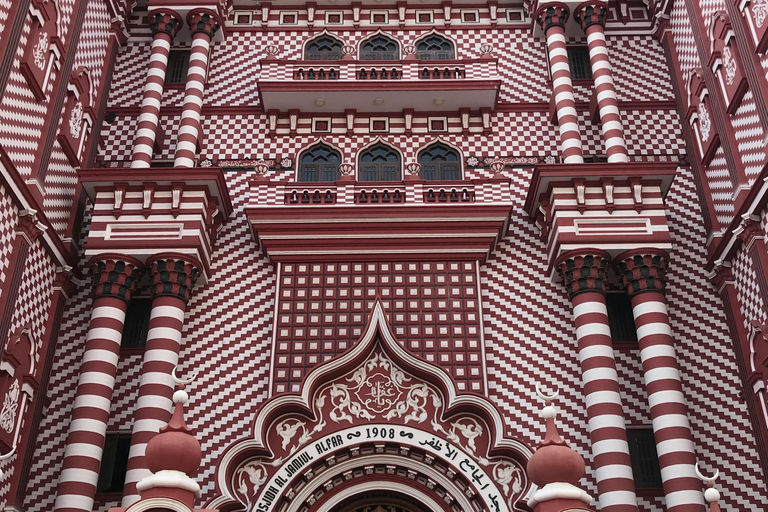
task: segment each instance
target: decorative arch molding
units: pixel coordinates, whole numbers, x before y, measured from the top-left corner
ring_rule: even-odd
[[[403,48],[404,46],[401,40],[390,33],[384,31],[380,29],[372,33],[367,35],[359,40],[356,47],[358,60],[362,54],[363,46],[366,42],[378,36],[382,36],[394,42],[398,47],[398,52],[401,59],[403,56]]]
[[[686,114],[686,118],[695,136],[695,141],[698,146],[701,163],[708,166],[720,145],[720,138],[714,123],[713,115],[708,90],[704,82],[703,73],[701,67],[691,70],[686,82],[688,108]]]
[[[294,180],[299,181],[301,180],[301,158],[309,151],[320,145],[324,145],[339,153],[340,157],[340,164],[345,163],[345,152],[337,145],[332,143],[323,137],[320,137],[299,149],[298,150],[294,158],[295,165]]]
[[[301,56],[300,58],[304,59],[305,57],[308,45],[317,40],[323,37],[329,37],[336,40],[340,43],[342,47],[346,45],[346,41],[342,37],[335,33],[324,29],[323,31],[318,33],[307,39],[303,43],[301,49]]]
[[[419,157],[422,152],[437,144],[441,144],[450,148],[457,152],[459,158],[458,162],[461,179],[465,179],[464,154],[461,148],[454,144],[438,136],[416,149],[414,157],[415,161],[419,163]]]
[[[453,46],[454,52],[454,59],[459,61],[459,46],[456,40],[451,36],[445,33],[432,28],[432,29],[416,37],[411,44],[412,46],[417,47],[418,43],[430,36],[435,35],[445,39],[450,42]]]
[[[377,136],[369,142],[359,148],[355,154],[354,159],[355,163],[359,162],[359,159],[362,153],[373,147],[379,143],[383,144],[391,148],[399,154],[401,159],[401,163],[405,164],[405,155],[401,149],[397,145],[383,137]]]
[[[709,66],[718,83],[728,114],[735,114],[746,92],[749,88],[744,69],[739,49],[736,42],[735,35],[729,15],[722,11],[716,11],[711,17],[708,30],[710,42],[710,51]]]
[[[222,455],[216,471],[216,485],[220,495],[206,505],[223,511],[248,510],[272,511],[296,501],[305,488],[324,487],[330,479],[352,480],[358,468],[394,466],[416,473],[454,499],[460,498],[492,512],[527,511],[526,499],[532,487],[523,468],[533,452],[524,442],[504,436],[504,423],[496,407],[482,395],[458,393],[450,377],[445,371],[410,354],[395,338],[387,322],[383,304],[379,299],[373,303],[367,327],[359,342],[345,353],[318,366],[306,376],[299,394],[276,395],[261,407],[252,422],[252,436],[233,443]],[[382,481],[390,480],[386,474],[380,474]]]

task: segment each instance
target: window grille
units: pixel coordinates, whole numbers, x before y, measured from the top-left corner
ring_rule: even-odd
[[[569,65],[571,72],[571,76],[573,80],[592,80],[592,73],[588,48],[585,46],[571,46],[567,48]]]
[[[190,50],[172,50],[169,54],[168,62],[165,80],[165,84],[185,84],[188,72],[190,53]]]
[[[145,346],[146,342],[152,305],[152,300],[148,298],[132,298],[127,307],[121,345],[122,348],[141,348]]]
[[[306,45],[304,60],[338,60],[342,58],[342,47],[343,45],[341,41],[330,36],[324,35],[313,40]]]
[[[127,433],[107,433],[99,473],[97,488],[97,492],[102,493],[122,493],[126,475],[128,459],[131,441],[131,434]]]
[[[396,42],[389,38],[383,35],[378,35],[365,41],[362,46],[361,51],[360,60],[399,60],[399,55],[398,46]]]
[[[461,168],[459,155],[457,151],[443,144],[438,143],[430,146],[423,150],[419,155],[419,162],[422,167],[421,177],[425,180],[461,180]]]
[[[638,342],[631,302],[629,296],[623,292],[617,293],[606,293],[606,303],[612,341],[616,342]]]
[[[399,153],[392,148],[382,143],[378,143],[361,154],[359,162],[359,181],[398,181],[402,180],[402,176],[401,161]]]
[[[341,162],[341,157],[339,152],[324,144],[319,144],[309,149],[303,153],[299,160],[299,181],[316,182],[331,182],[339,179],[339,166]]]
[[[659,463],[653,430],[649,428],[647,429],[628,429],[627,432],[631,462],[635,481],[635,485],[638,489],[649,488],[657,488],[662,487],[662,482]]]
[[[437,34],[433,34],[419,41],[416,46],[416,58],[422,60],[455,60],[455,53],[453,43],[449,40]]]

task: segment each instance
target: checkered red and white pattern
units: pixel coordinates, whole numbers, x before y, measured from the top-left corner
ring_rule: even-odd
[[[763,142],[765,134],[757,112],[757,108],[751,89],[745,94],[739,107],[733,116],[729,116],[733,125],[735,138],[738,142],[738,148],[747,178],[751,184],[764,166],[768,157]]]
[[[4,283],[11,277],[5,274],[10,262],[9,259],[11,254],[13,241],[15,236],[15,231],[18,221],[18,210],[6,188],[0,184],[0,282]],[[0,285],[0,294],[4,288]]]
[[[703,169],[710,189],[712,203],[717,216],[717,221],[722,225],[728,225],[732,220],[734,213],[734,206],[732,198],[734,188],[725,158],[722,147],[718,148],[712,161]]]
[[[111,19],[107,4],[104,0],[89,0],[76,50],[74,67],[88,67],[94,91],[99,91],[101,77],[106,57],[106,51],[109,39]]]
[[[77,174],[62,149],[58,141],[55,141],[45,178],[45,194],[43,202],[43,211],[58,235],[65,235],[72,208],[76,186],[78,181]]]

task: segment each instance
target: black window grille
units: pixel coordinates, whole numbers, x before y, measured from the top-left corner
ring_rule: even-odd
[[[457,180],[461,179],[461,168],[459,155],[457,151],[443,144],[439,143],[430,146],[419,153],[418,160],[422,167],[421,177],[425,180]]]
[[[310,182],[330,182],[339,179],[339,166],[341,162],[341,157],[339,152],[324,144],[318,144],[304,152],[299,159],[299,180]]]
[[[628,294],[622,292],[606,294],[606,303],[612,341],[617,342],[638,342],[631,302]]]
[[[308,43],[305,49],[305,60],[312,60],[316,61],[321,60],[338,60],[342,58],[342,49],[343,43],[339,40],[327,35],[324,35],[313,40]]]
[[[184,84],[186,81],[188,70],[190,54],[190,50],[172,50],[169,54],[168,62],[165,80],[165,84]]]
[[[573,80],[592,80],[592,73],[588,48],[584,46],[569,46],[567,50],[569,65],[571,72],[571,76]]]
[[[454,46],[452,42],[444,37],[436,34],[432,34],[418,42],[416,46],[416,58],[422,60],[455,60],[455,55]]]
[[[362,45],[360,57],[361,60],[399,60],[399,55],[398,46],[395,41],[383,35],[377,35],[365,41]]]
[[[662,482],[659,463],[653,431],[652,429],[628,429],[627,432],[630,455],[635,483],[636,488],[640,489],[647,488],[657,488],[662,487]]]
[[[148,298],[132,298],[127,307],[123,332],[121,347],[126,348],[140,348],[145,346],[149,325],[152,304],[152,300]]]
[[[378,143],[361,154],[359,161],[359,181],[400,181],[402,178],[401,161],[399,153],[392,148],[382,143]]]
[[[97,492],[104,493],[118,493],[123,491],[127,468],[128,459],[131,441],[131,434],[125,433],[107,433],[102,458],[97,486]]]

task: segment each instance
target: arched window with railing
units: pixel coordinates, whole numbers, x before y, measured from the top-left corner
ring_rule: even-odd
[[[324,34],[306,43],[304,53],[304,59],[316,61],[325,60],[339,60],[343,57],[342,52],[343,42],[340,40],[327,34]]]
[[[341,157],[340,153],[326,144],[320,143],[304,151],[299,158],[299,181],[314,182],[331,182],[339,179],[339,166],[341,162]]]
[[[425,180],[461,180],[461,165],[460,156],[458,151],[442,143],[435,143],[422,150],[418,155],[418,161],[422,168],[421,177]]]
[[[358,173],[358,181],[398,181],[402,180],[402,164],[400,154],[393,148],[385,144],[380,142],[362,152],[359,158]]]
[[[361,44],[360,55],[360,60],[366,61],[375,60],[399,60],[400,56],[399,51],[399,47],[396,41],[389,37],[383,34],[378,34],[366,40]]]
[[[419,40],[416,44],[416,58],[422,60],[455,60],[455,50],[453,42],[445,37],[438,34],[431,34]]]

